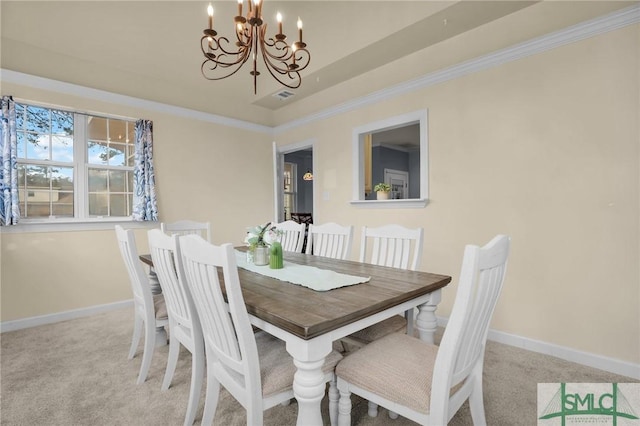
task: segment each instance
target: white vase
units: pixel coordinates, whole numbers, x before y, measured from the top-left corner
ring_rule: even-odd
[[[377,199],[380,200],[388,200],[389,198],[389,192],[387,191],[377,191]]]
[[[253,259],[254,264],[260,266],[269,264],[269,248],[266,246],[258,246],[254,248]]]

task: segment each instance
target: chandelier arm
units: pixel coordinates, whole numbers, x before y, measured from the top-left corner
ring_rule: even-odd
[[[223,42],[228,45],[231,45],[231,42],[225,37],[211,37],[207,35],[203,35],[201,39],[201,49],[205,55],[209,50],[215,51],[219,50],[227,54],[232,55],[236,55],[242,52],[245,46],[238,46],[238,50],[234,51],[228,50],[223,46]]]
[[[209,41],[208,36],[203,36],[201,40],[201,49],[205,58],[222,66],[232,66],[241,62],[244,62],[244,57],[247,56],[251,49],[247,51],[246,47],[240,47],[236,52],[227,50],[220,43],[223,39],[228,45],[229,40],[223,37]],[[229,56],[238,56],[237,60],[227,62],[219,59],[228,57]],[[215,47],[211,47],[211,41],[213,41]],[[218,51],[223,52],[215,55]],[[206,44],[207,48],[204,48]]]
[[[204,78],[208,80],[221,80],[230,76],[234,74],[240,70],[249,57],[247,54],[242,61],[227,65],[222,65],[214,61],[207,59],[201,64],[201,72]],[[216,72],[214,71],[221,68],[223,69],[230,68],[235,65],[236,65],[234,69],[230,72],[222,75],[218,77],[212,77],[208,76],[205,70],[208,62],[213,62],[214,66],[210,68],[209,67],[209,71]],[[220,68],[217,66],[220,65]]]
[[[266,40],[265,34],[265,30],[261,31],[260,43],[261,51],[264,62],[271,74],[275,79],[275,76],[272,71],[274,71],[281,75],[286,75],[293,71],[289,66],[288,61],[293,58],[293,54],[292,50],[286,42],[282,40],[275,41],[271,38]],[[283,52],[280,54],[275,54],[270,51],[273,49],[277,52]],[[276,78],[279,82],[285,84],[278,78]],[[297,78],[300,78],[299,73]],[[293,79],[290,75],[289,77]]]

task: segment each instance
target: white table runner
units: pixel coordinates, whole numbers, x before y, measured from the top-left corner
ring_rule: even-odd
[[[259,266],[247,261],[245,252],[236,251],[236,259],[238,267],[283,281],[288,282],[310,288],[316,291],[326,291],[342,287],[368,282],[371,278],[338,273],[334,271],[321,269],[313,266],[301,265],[284,261],[284,268],[280,269],[271,269],[269,265]]]

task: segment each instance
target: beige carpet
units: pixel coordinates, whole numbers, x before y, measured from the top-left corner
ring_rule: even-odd
[[[141,360],[141,345],[134,360],[127,360],[132,330],[133,309],[123,309],[95,316],[1,334],[0,373],[1,385],[0,425],[179,425],[183,424],[190,379],[190,354],[183,348],[171,389],[160,391],[169,346],[156,348],[149,376],[144,385],[135,384]],[[631,382],[635,380],[496,343],[489,342],[485,359],[484,392],[488,425],[536,425],[536,391],[538,382]],[[215,425],[246,425],[245,410],[223,389],[215,419]],[[415,423],[402,418],[391,420],[383,408],[376,419],[366,416],[366,401],[354,398],[353,425],[411,425]],[[297,405],[294,401],[288,407],[278,406],[265,412],[265,425],[295,425]],[[453,419],[450,425],[472,425],[466,402]],[[204,399],[204,389],[195,423],[200,424]],[[323,417],[328,425],[328,411],[326,397],[323,403]]]

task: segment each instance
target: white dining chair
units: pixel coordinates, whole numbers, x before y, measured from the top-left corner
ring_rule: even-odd
[[[171,235],[176,235],[180,236],[192,234],[199,235],[211,243],[211,227],[210,222],[199,222],[191,220],[180,220],[169,223],[161,222],[161,230],[165,233]]]
[[[374,228],[363,225],[362,229],[359,261],[372,264],[409,270],[416,270],[419,266],[423,245],[423,228],[412,229],[393,224]],[[406,331],[408,335],[413,335],[414,309],[405,311],[405,316],[396,315],[350,335],[341,340],[356,347],[361,347],[390,333]]]
[[[490,321],[503,285],[510,246],[510,238],[504,235],[498,235],[482,248],[474,245],[466,245],[455,302],[439,347],[403,333],[392,333],[354,352],[338,364],[336,371],[340,395],[339,408],[339,426],[351,425],[351,407],[350,394],[354,393],[389,410],[392,418],[401,415],[422,425],[442,426],[447,424],[463,403],[468,399],[473,423],[477,425],[486,425],[482,388],[482,379],[485,345]]]
[[[115,225],[115,231],[119,247],[129,278],[133,294],[134,310],[134,332],[128,358],[133,360],[144,329],[144,341],[142,361],[137,384],[143,383],[146,379],[149,371],[156,342],[156,329],[168,326],[168,316],[163,294],[153,295],[148,279],[139,257],[133,230],[125,230],[121,225]]]
[[[310,224],[308,229],[307,244],[304,253],[344,260],[348,259],[350,254],[353,234],[353,226],[344,226],[332,222],[319,225]]]
[[[164,378],[161,389],[168,390],[175,372],[179,356],[181,346],[185,347],[191,354],[191,383],[184,425],[189,426],[194,422],[202,387],[205,371],[205,354],[202,330],[190,292],[185,282],[179,244],[177,235],[170,236],[157,229],[153,229],[148,232],[149,247],[153,263],[166,303],[169,322],[169,354]]]
[[[180,238],[186,280],[193,297],[204,334],[207,365],[206,397],[202,425],[211,425],[215,416],[221,384],[247,411],[247,425],[258,426],[263,425],[263,411],[279,404],[285,403],[294,397],[292,386],[296,368],[291,357],[287,352],[284,342],[262,331],[253,332],[242,294],[234,250],[231,244],[215,246],[196,236],[190,235]],[[335,365],[343,357],[335,351],[328,355],[322,368],[326,382],[330,382],[329,398],[332,426],[336,423],[337,407],[337,395],[334,372]],[[220,276],[224,277],[224,294],[220,282]],[[225,293],[229,304],[225,302]]]
[[[306,225],[303,223],[298,223],[291,220],[290,220],[274,224],[275,228],[279,233],[279,240],[284,251],[302,253],[303,245],[304,244],[305,230]]]

